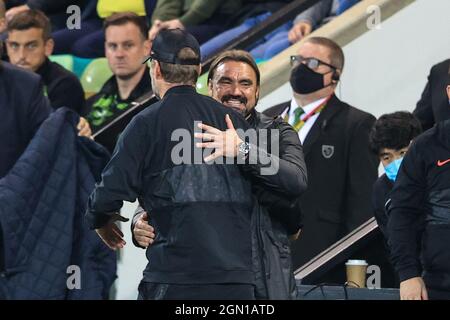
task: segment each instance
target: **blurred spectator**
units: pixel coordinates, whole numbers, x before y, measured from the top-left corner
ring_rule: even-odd
[[[299,47],[298,55],[291,57],[292,68],[290,82],[294,92],[292,100],[270,108],[263,113],[269,116],[281,116],[297,130],[303,145],[308,174],[308,188],[301,198],[300,207],[304,217],[302,235],[292,246],[293,266],[298,268],[373,216],[370,199],[373,184],[377,178],[378,159],[370,151],[368,138],[370,129],[375,121],[374,117],[339,100],[334,93],[344,66],[344,55],[342,49],[330,39],[319,37],[310,37]]]
[[[387,222],[388,218],[385,211],[385,204],[389,197],[388,196],[393,187],[399,169],[402,161],[411,143],[422,131],[420,123],[411,113],[399,111],[394,113],[382,115],[375,123],[370,133],[369,140],[372,151],[377,155],[385,170],[385,174],[378,178],[373,188],[372,199],[376,221],[387,243],[388,238],[387,229]]]
[[[60,0],[56,1],[50,0],[39,0],[17,1],[6,0],[6,5],[7,3],[9,9],[6,13],[6,17],[8,21],[12,19],[16,14],[32,9],[39,10],[45,13],[49,18],[51,22],[53,30],[58,30],[62,29],[66,27],[67,19],[70,15],[66,13],[67,8],[72,5],[78,5],[83,12],[91,0]]]
[[[450,300],[450,252],[448,246],[450,238],[450,120],[437,122],[435,126],[425,132],[414,141],[403,160],[394,186],[390,195],[390,202],[386,206],[389,216],[388,224],[389,242],[392,259],[400,279],[400,295],[402,300],[426,300],[431,299]],[[446,85],[442,90],[447,93],[447,108],[450,108],[450,74],[447,73]]]
[[[88,119],[94,131],[104,126],[120,114],[126,111],[132,102],[143,95],[151,92],[151,82],[149,73],[149,69],[146,64],[141,63],[150,53],[150,43],[147,37],[148,29],[144,18],[130,12],[113,14],[105,20],[104,29],[106,40],[104,47],[109,66],[112,70],[113,76],[105,83],[100,92],[88,99],[87,104],[92,110],[89,115]]]
[[[288,22],[263,37],[250,47],[250,52],[255,59],[260,60],[267,59],[281,51],[289,46],[289,43],[286,37],[286,34],[292,26],[292,22]],[[246,19],[242,24],[236,27],[222,33],[208,41],[201,46],[202,60],[213,55],[225,44],[232,41],[245,32],[261,23],[271,15],[271,11],[266,13]],[[282,41],[284,45],[277,45]]]
[[[413,113],[420,121],[424,130],[431,128],[435,123],[450,119],[450,109],[447,103],[447,99],[445,92],[447,78],[450,71],[450,58],[433,66],[428,77],[428,81],[422,94],[421,98],[417,103],[416,108]]]
[[[6,52],[3,50],[4,44],[3,42],[6,37],[6,25],[5,12],[5,8],[4,1],[2,0],[0,0],[0,60],[7,60]]]
[[[157,4],[152,16],[152,27],[149,33],[150,40],[153,40],[160,29],[172,29],[176,28],[185,29],[190,33],[196,37],[200,44],[205,42],[214,36],[226,30],[230,27],[230,20],[233,16],[241,7],[241,0],[229,0],[225,1],[219,0],[158,0]]]
[[[82,116],[86,114],[86,109],[83,89],[80,82],[76,76],[58,64],[50,61],[48,58],[52,53],[54,43],[51,37],[51,28],[49,20],[41,11],[35,10],[26,10],[15,15],[8,23],[7,32],[8,32],[7,47],[7,52],[11,63],[18,66],[36,73],[41,76],[45,86],[45,92],[49,99],[54,110],[64,106],[73,110]]]
[[[5,10],[4,0],[0,0],[0,40],[1,38],[1,34],[5,31],[6,27]]]
[[[272,57],[309,34],[315,29],[319,27],[352,6],[360,0],[323,0],[300,14],[295,18],[294,23],[290,21],[265,36],[259,41],[255,43],[252,47],[248,48],[255,59],[262,60],[266,60]],[[265,12],[265,13],[249,18],[239,26],[216,36],[201,47],[203,58],[209,56],[218,50],[224,44],[235,39],[241,34],[259,24],[270,16],[272,12]]]
[[[289,32],[288,37],[291,44],[299,41],[313,31],[342,13],[361,0],[322,0],[322,1],[313,6],[296,17],[294,21],[294,25]]]
[[[126,12],[134,12],[139,16],[146,17],[147,21],[150,21],[151,16],[156,5],[156,0],[129,0],[125,1],[109,0],[92,0],[87,8],[83,11],[82,22],[82,28],[78,30],[76,29],[72,30],[66,29],[58,31],[54,35],[56,44],[55,53],[59,54],[64,53],[71,53],[78,57],[93,58],[104,56],[104,48],[105,36],[102,28],[103,20],[115,13]]]

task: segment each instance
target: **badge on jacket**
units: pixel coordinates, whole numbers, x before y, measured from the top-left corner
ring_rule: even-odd
[[[328,159],[332,157],[334,153],[334,146],[330,145],[322,145],[322,154],[324,158]]]

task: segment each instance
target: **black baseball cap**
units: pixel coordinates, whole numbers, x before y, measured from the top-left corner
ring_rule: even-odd
[[[200,65],[200,47],[198,42],[193,35],[182,29],[164,29],[159,31],[153,42],[150,56],[147,57],[142,63],[146,63],[150,58],[165,63],[185,65]],[[177,57],[180,50],[187,47],[191,48],[199,58],[191,59],[180,59]]]

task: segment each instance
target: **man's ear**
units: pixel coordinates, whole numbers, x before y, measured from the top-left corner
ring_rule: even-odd
[[[5,18],[0,18],[0,35],[6,28],[6,22]]]
[[[52,39],[48,39],[45,43],[45,54],[47,57],[51,55],[53,53],[54,47],[54,40]]]
[[[339,82],[341,75],[341,70],[337,69],[336,69],[333,74],[332,77],[333,82],[336,84]]]
[[[154,73],[155,79],[163,79],[163,75],[162,74],[160,65],[159,61],[155,60],[154,59],[152,68],[154,69]]]
[[[151,52],[152,42],[148,39],[144,41],[144,44],[145,56],[149,56]]]
[[[211,97],[213,97],[213,90],[212,79],[208,79],[207,85],[208,89],[208,95]]]
[[[450,85],[447,85],[447,89],[446,87],[448,99],[450,100]]]

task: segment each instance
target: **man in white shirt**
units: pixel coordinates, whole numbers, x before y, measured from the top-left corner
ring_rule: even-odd
[[[304,149],[309,181],[307,191],[302,195],[301,208],[304,218],[304,226],[301,238],[292,245],[293,265],[298,268],[373,216],[370,199],[373,184],[377,178],[378,159],[370,152],[368,141],[368,134],[375,120],[373,116],[355,108],[339,100],[334,93],[344,66],[344,57],[342,49],[334,42],[326,38],[312,37],[306,40],[299,49],[298,55],[291,57],[292,70],[290,80],[294,93],[291,101],[270,108],[263,113],[270,116],[281,116],[297,130]]]

